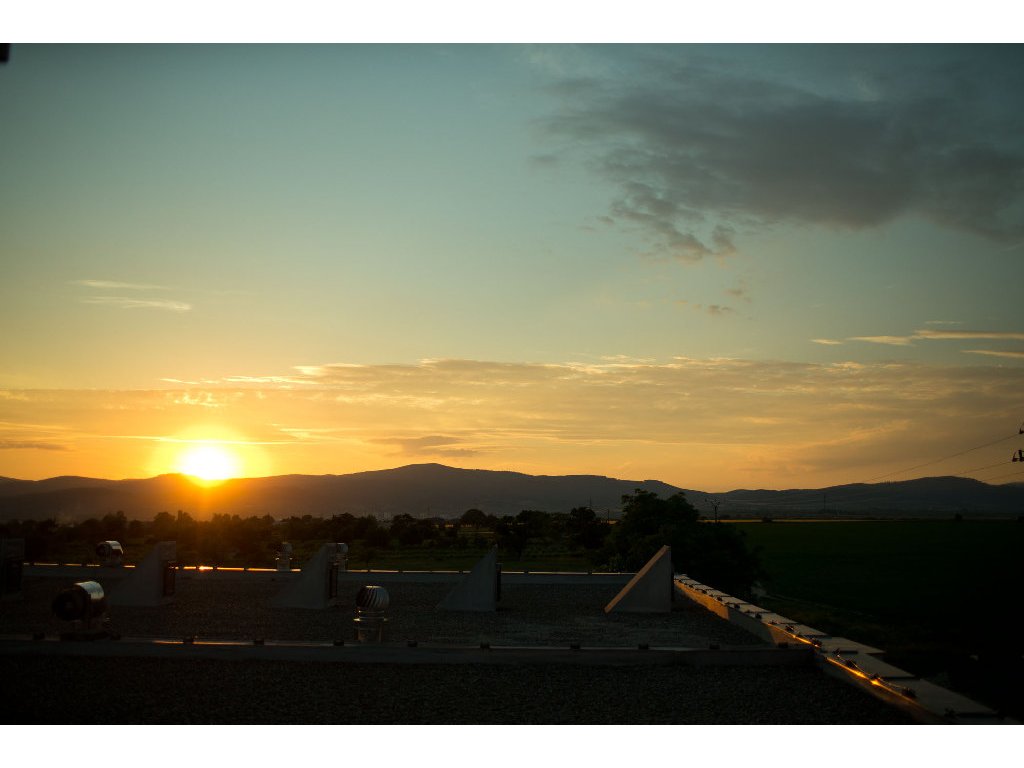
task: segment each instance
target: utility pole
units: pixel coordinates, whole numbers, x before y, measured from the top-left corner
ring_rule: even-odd
[[[721,502],[718,499],[710,497],[706,497],[707,503],[712,507],[714,514],[714,522],[718,524],[718,510]]]

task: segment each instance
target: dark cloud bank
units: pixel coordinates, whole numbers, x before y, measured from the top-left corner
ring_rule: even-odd
[[[657,250],[687,261],[733,252],[735,231],[786,222],[854,229],[878,226],[905,214],[917,214],[945,227],[968,231],[996,241],[1017,242],[1024,234],[1024,159],[1022,101],[1024,46],[867,46],[742,48],[725,46],[697,51],[681,46],[667,49],[616,48],[600,52],[619,61],[613,75],[595,79],[565,79],[554,88],[562,106],[543,123],[549,134],[585,152],[598,171],[619,187],[609,213],[615,221],[637,225],[650,236]],[[776,65],[757,71],[759,58]]]

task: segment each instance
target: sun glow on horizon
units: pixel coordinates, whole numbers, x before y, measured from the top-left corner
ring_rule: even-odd
[[[212,443],[204,443],[186,449],[178,458],[176,465],[177,471],[206,484],[218,483],[239,476],[242,472],[241,460],[234,452],[220,444]]]
[[[255,441],[243,432],[220,423],[205,423],[191,425],[175,433],[154,438],[155,444],[147,466],[150,475],[173,473],[184,475],[200,486],[212,486],[233,478],[267,476],[273,473],[274,463],[263,448],[263,443]]]

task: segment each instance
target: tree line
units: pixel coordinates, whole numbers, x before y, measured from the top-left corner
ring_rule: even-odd
[[[160,512],[151,521],[129,520],[122,510],[76,523],[58,523],[54,519],[0,522],[0,537],[24,538],[28,562],[86,560],[97,542],[110,539],[129,543],[138,551],[146,550],[157,541],[176,540],[179,563],[225,566],[270,567],[284,542],[291,543],[299,560],[327,540],[350,544],[350,556],[356,552],[369,559],[371,553],[418,548],[425,551],[461,549],[482,551],[496,544],[508,561],[521,561],[526,551],[581,553],[596,570],[636,571],[663,545],[671,545],[675,569],[732,594],[745,596],[761,572],[757,555],[744,544],[742,533],[731,525],[706,522],[680,492],[666,499],[641,489],[622,497],[622,513],[617,521],[602,520],[593,509],[583,505],[563,514],[526,509],[515,515],[495,516],[474,507],[456,518],[416,518],[403,513],[384,523],[371,515],[336,514],[330,517],[294,516],[283,519],[215,514],[208,520],[196,520],[186,511]]]

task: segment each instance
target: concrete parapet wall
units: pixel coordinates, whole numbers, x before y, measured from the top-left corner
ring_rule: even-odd
[[[726,620],[775,645],[799,645],[812,649],[816,663],[827,673],[866,690],[878,698],[904,710],[920,722],[963,724],[1019,724],[961,695],[919,678],[878,658],[885,651],[846,638],[836,637],[712,588],[686,576],[677,574],[674,578],[675,589],[680,594]]]

